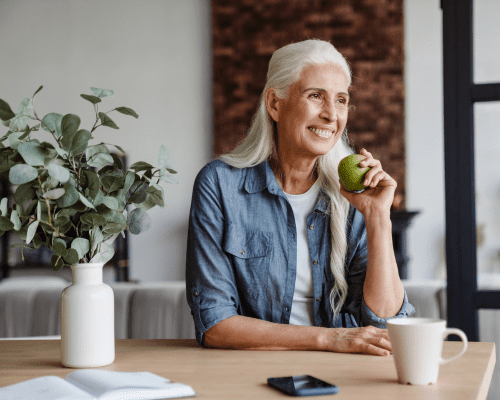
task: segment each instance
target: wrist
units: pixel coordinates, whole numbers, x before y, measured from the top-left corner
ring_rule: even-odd
[[[392,222],[390,216],[390,211],[386,212],[387,211],[374,211],[372,212],[367,212],[363,215],[366,227],[368,229],[371,227],[377,227],[375,228],[385,227],[392,228]]]

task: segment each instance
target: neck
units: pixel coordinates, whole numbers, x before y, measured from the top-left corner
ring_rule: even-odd
[[[302,194],[308,191],[314,184],[318,176],[316,164],[316,160],[306,160],[287,162],[281,158],[277,159],[273,157],[270,161],[270,165],[277,181],[283,191],[289,194]]]

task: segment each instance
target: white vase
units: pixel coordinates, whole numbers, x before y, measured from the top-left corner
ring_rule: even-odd
[[[111,287],[103,283],[103,263],[89,263],[72,265],[72,284],[63,290],[62,294],[61,315],[61,353],[63,366],[73,368],[88,368],[105,366],[113,363],[115,356],[114,311],[114,295]]]

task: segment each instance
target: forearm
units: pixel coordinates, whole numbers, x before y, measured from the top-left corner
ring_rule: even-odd
[[[365,303],[375,314],[381,318],[386,318],[395,316],[400,310],[404,300],[404,290],[399,275],[393,247],[392,236],[392,224],[389,216],[376,214],[365,218],[367,233],[368,258],[366,275],[363,290]]]
[[[321,337],[321,331],[325,328],[320,328],[312,326],[298,326],[274,323],[258,319],[238,315],[230,317],[218,323],[206,331],[204,335],[204,345],[208,347],[234,349],[273,350],[322,350]]]

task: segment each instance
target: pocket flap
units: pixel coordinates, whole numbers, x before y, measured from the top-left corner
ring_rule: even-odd
[[[239,258],[247,259],[246,258],[262,257],[266,255],[270,252],[272,244],[272,232],[266,232],[255,230],[247,230],[239,228],[232,224],[229,224],[226,228],[226,234],[225,232],[223,250]]]

